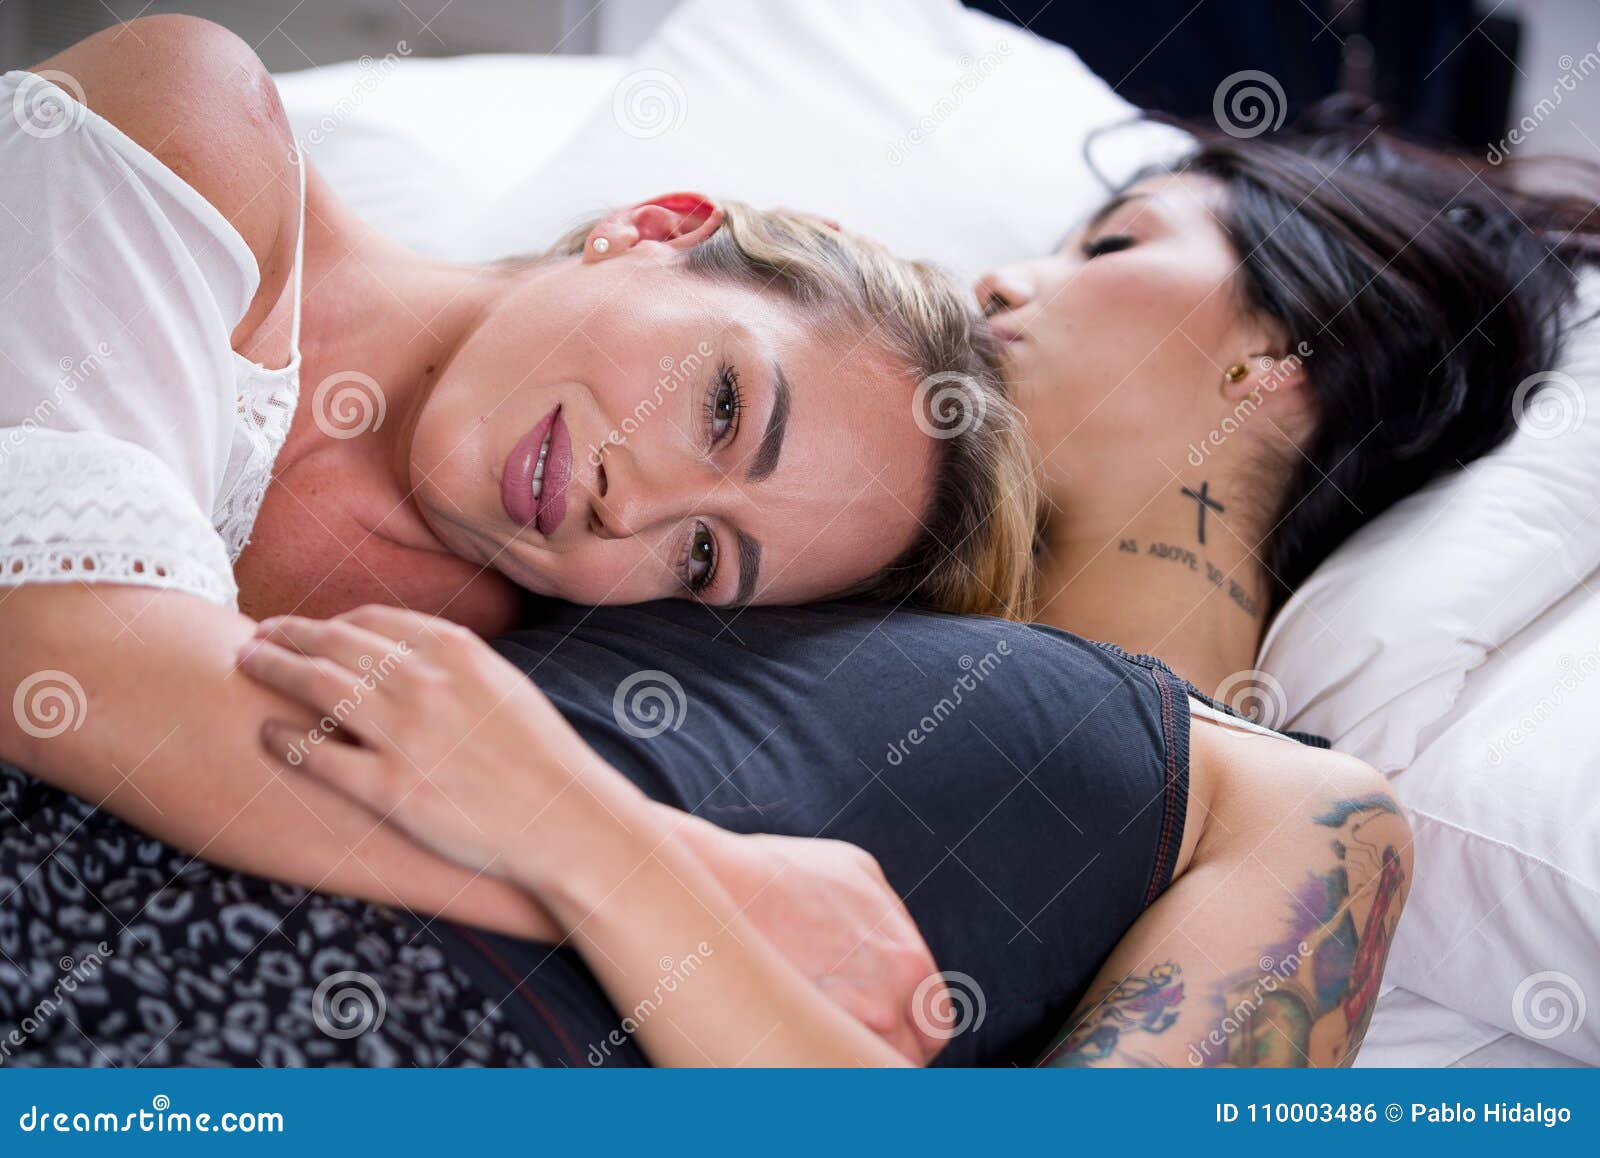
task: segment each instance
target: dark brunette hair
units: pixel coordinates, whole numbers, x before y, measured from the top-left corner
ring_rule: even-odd
[[[1370,110],[1338,102],[1321,106],[1290,130],[1241,140],[1214,131],[1170,171],[1213,178],[1223,188],[1218,218],[1241,259],[1240,284],[1244,307],[1281,325],[1291,349],[1309,343],[1303,366],[1317,411],[1315,430],[1291,463],[1262,554],[1273,585],[1272,611],[1354,530],[1436,477],[1465,465],[1499,445],[1513,429],[1516,388],[1532,375],[1553,369],[1571,317],[1577,270],[1600,256],[1600,215],[1594,201],[1531,191],[1514,184],[1509,166],[1428,150],[1382,130]]]

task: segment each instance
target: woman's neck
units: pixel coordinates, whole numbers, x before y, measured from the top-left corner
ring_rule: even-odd
[[[1253,669],[1264,620],[1268,589],[1265,567],[1259,562],[1261,538],[1236,487],[1215,476],[1172,481],[1138,511],[1107,514],[1110,508],[1081,502],[1097,511],[1095,517],[1079,517],[1073,509],[1060,510],[1045,528],[1040,556],[1040,622],[1160,658],[1203,691],[1212,692],[1237,673]]]
[[[507,275],[499,269],[456,265],[429,260],[384,238],[357,219],[321,187],[319,177],[308,202],[308,246],[302,344],[302,395],[313,392],[329,375],[362,377],[378,385],[385,419],[362,443],[385,463],[400,488],[409,489],[409,440],[414,418],[440,374],[503,289]],[[286,446],[289,461],[328,440],[311,438],[309,429],[300,446]]]

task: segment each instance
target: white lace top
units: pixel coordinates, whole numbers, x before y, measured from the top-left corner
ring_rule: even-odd
[[[230,337],[256,293],[261,275],[247,243],[215,207],[150,153],[45,76],[13,71],[0,77],[0,388],[0,586],[73,581],[124,583],[184,590],[230,608],[238,601],[232,568],[250,535],[298,399],[300,306],[305,174],[301,164],[301,224],[293,277],[292,359],[283,369],[268,370],[232,350]]]

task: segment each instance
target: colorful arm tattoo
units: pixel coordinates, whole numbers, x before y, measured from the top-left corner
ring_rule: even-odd
[[[1293,901],[1289,936],[1262,953],[1255,967],[1224,978],[1211,992],[1218,1017],[1198,1036],[1187,1041],[1187,1062],[1194,1066],[1276,1066],[1349,1065],[1369,1025],[1406,884],[1403,861],[1387,819],[1399,812],[1386,794],[1338,801],[1313,821],[1338,833],[1330,844],[1337,864],[1327,872],[1308,873]],[[1176,1041],[1153,1042],[1140,1039],[1163,1034],[1177,1022],[1185,995],[1180,965],[1169,960],[1142,976],[1130,976],[1112,986],[1049,1050],[1040,1064],[1066,1067],[1173,1064]]]

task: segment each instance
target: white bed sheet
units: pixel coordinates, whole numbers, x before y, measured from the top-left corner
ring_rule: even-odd
[[[1381,995],[1363,1047],[1354,1063],[1357,1068],[1429,1068],[1450,1067],[1575,1068],[1585,1064],[1544,1045],[1514,1034],[1396,986]]]

